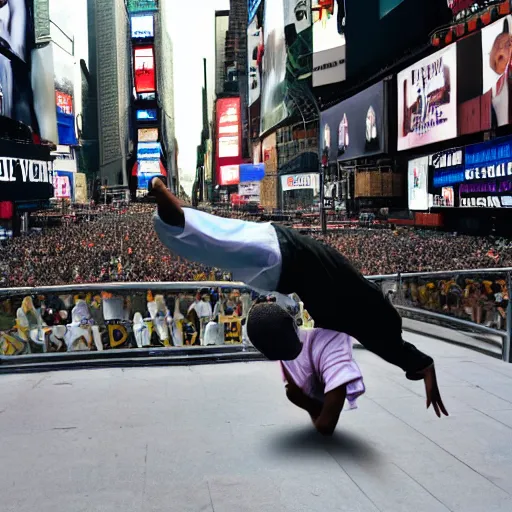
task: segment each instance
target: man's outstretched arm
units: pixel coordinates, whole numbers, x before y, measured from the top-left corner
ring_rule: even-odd
[[[184,228],[185,224],[185,215],[182,207],[187,205],[175,196],[165,185],[161,179],[157,177],[152,179],[151,184],[150,194],[154,196],[157,202],[158,214],[161,220],[168,225],[176,227]]]

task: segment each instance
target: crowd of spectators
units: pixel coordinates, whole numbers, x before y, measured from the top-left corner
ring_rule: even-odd
[[[112,281],[157,281],[228,280],[229,275],[217,269],[206,268],[183,260],[171,254],[160,243],[154,231],[151,219],[154,206],[137,204],[116,209],[63,219],[61,225],[42,229],[40,233],[33,233],[3,242],[0,246],[0,287],[40,286],[75,283],[92,283]],[[512,243],[507,240],[484,237],[474,237],[429,231],[356,229],[333,232],[327,235],[312,234],[318,239],[334,247],[350,258],[365,275],[380,275],[389,273],[483,268],[512,266]],[[252,215],[241,214],[241,218],[256,218]]]

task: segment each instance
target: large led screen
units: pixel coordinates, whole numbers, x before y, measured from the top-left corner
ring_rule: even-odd
[[[428,190],[428,180],[429,158],[430,157],[426,156],[409,161],[408,166],[408,194],[409,210],[424,211],[428,210],[429,205]]]
[[[240,127],[240,98],[231,98],[219,99],[217,102],[217,120],[218,146],[217,157],[221,159],[226,158],[235,158],[239,157],[241,152]]]
[[[131,18],[131,30],[132,38],[141,39],[150,38],[154,37],[154,20],[153,15],[146,15],[142,16],[135,16]]]
[[[136,114],[138,122],[139,121],[156,121],[157,119],[157,110],[155,109],[139,109]]]
[[[316,87],[343,81],[346,79],[346,64],[345,59],[346,53],[344,29],[343,25],[344,21],[344,0],[312,0],[313,30],[313,86]]]
[[[457,137],[457,58],[456,45],[452,45],[422,60],[401,72],[397,75],[398,93],[398,150],[404,150]]]
[[[321,113],[322,152],[329,162],[343,161],[383,153],[387,150],[386,138],[387,128],[385,124],[385,82],[380,82]]]
[[[135,83],[137,93],[153,92],[156,90],[155,81],[155,67],[153,47],[142,47],[134,50]]]
[[[261,90],[261,77],[263,49],[263,29],[257,15],[255,16],[248,28],[247,38],[248,52],[249,99],[249,106],[256,102],[259,99]]]
[[[284,0],[266,0],[264,19],[264,53],[262,61],[261,132],[266,132],[288,117],[288,113],[285,101],[287,56],[286,49],[284,23]]]

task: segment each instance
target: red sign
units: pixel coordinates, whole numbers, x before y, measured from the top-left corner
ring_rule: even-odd
[[[71,115],[73,114],[73,99],[71,95],[58,91],[56,91],[56,105],[59,112],[60,113]]]
[[[139,47],[134,50],[135,83],[136,93],[148,93],[155,92],[156,88],[155,81],[155,72],[154,51],[152,46],[146,47]]]
[[[238,165],[242,162],[241,157],[241,140],[240,97],[233,97],[231,98],[222,98],[216,101],[216,121],[217,143],[216,168],[217,170],[217,182],[221,185],[238,184],[239,180],[238,169]],[[232,168],[237,167],[237,173],[236,180],[232,179],[227,180],[223,178],[221,168]]]
[[[239,165],[229,165],[225,166],[220,166],[220,174],[218,182],[221,186],[238,185],[240,181],[239,174]]]

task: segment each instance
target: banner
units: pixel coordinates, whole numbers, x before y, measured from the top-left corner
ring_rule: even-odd
[[[258,182],[264,179],[265,173],[265,164],[242,164],[239,166],[240,172],[240,183]]]
[[[428,177],[429,157],[428,156],[409,161],[408,166],[408,204],[410,210],[421,211],[425,211],[429,209],[428,190]]]
[[[135,83],[136,92],[139,93],[155,92],[156,88],[155,81],[155,70],[154,53],[152,45],[147,47],[143,47],[135,48],[134,53]]]
[[[345,13],[344,4],[345,0],[312,0],[313,32],[313,86],[316,87],[343,81],[346,79],[346,46],[343,24]]]
[[[131,34],[132,38],[139,39],[154,38],[154,18],[152,14],[149,15],[139,16],[133,16],[131,19]]]
[[[320,191],[320,177],[318,173],[310,173],[308,174],[302,174],[285,176],[281,176],[281,184],[283,192],[295,190],[306,189],[312,189],[316,191]]]
[[[321,113],[322,152],[329,162],[349,160],[387,152],[386,130],[385,121],[386,117],[385,108],[385,82],[380,82]]]
[[[54,199],[66,199],[73,200],[73,181],[72,173],[60,172],[56,171],[54,174],[53,182],[54,190]]]
[[[404,150],[457,137],[457,60],[456,45],[452,45],[422,60],[398,74],[397,78],[398,90],[398,150]]]

